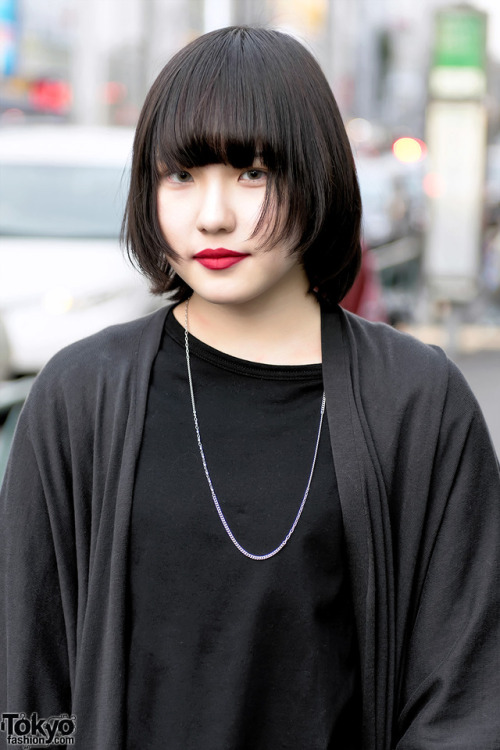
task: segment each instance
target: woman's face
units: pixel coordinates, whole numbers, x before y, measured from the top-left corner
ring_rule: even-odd
[[[277,242],[270,249],[259,248],[266,236],[266,227],[251,239],[264,199],[266,190],[267,170],[256,160],[248,169],[240,169],[224,164],[211,164],[164,176],[160,182],[157,198],[159,222],[165,238],[178,255],[178,260],[169,259],[170,264],[182,279],[192,288],[194,293],[213,303],[239,304],[252,301],[265,295],[276,294],[280,289],[288,293],[296,287],[303,293],[307,288],[307,277],[295,253],[291,256],[292,244],[290,240]]]

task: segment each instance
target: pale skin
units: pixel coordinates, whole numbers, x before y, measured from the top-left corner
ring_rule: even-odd
[[[158,190],[158,212],[161,228],[170,245],[181,258],[169,261],[177,273],[194,290],[189,305],[189,330],[193,336],[224,353],[246,360],[277,365],[301,365],[321,362],[320,309],[315,297],[307,292],[309,283],[305,272],[296,255],[291,255],[292,243],[281,241],[268,250],[259,248],[266,230],[250,240],[265,196],[267,171],[257,160],[246,169],[237,169],[227,164],[212,164],[164,176]],[[193,256],[204,249],[222,248],[247,254],[245,258],[229,268],[216,270],[206,268]],[[174,308],[174,316],[184,326],[185,302]]]

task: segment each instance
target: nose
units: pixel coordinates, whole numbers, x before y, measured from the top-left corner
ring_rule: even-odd
[[[236,222],[236,215],[232,201],[230,188],[221,177],[215,174],[206,179],[199,189],[199,203],[197,219],[197,229],[202,232],[211,234],[215,234],[219,232],[230,232],[234,230]]]

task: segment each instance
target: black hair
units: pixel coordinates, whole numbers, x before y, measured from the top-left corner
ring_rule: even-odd
[[[360,267],[361,201],[353,156],[337,104],[323,72],[310,52],[289,34],[263,28],[237,26],[220,29],[201,36],[179,51],[165,66],[150,89],[141,112],[135,135],[130,187],[121,235],[130,258],[150,280],[152,293],[171,292],[174,300],[182,301],[191,295],[191,289],[173,270],[168,260],[177,256],[164,237],[159,224],[156,195],[163,174],[223,162],[237,168],[250,167],[257,155],[269,170],[265,198],[254,235],[274,212],[274,218],[264,244],[270,248],[275,241],[292,238],[310,283],[310,290],[331,304],[341,301],[351,286]]]

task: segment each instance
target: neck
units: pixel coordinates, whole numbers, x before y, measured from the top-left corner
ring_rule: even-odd
[[[242,304],[228,304],[212,303],[194,293],[189,302],[188,331],[198,339],[226,354],[251,361],[277,365],[293,365],[321,363],[320,307],[316,299],[304,289],[301,294],[291,294],[281,299],[266,300],[261,297]],[[185,301],[175,308],[174,313],[177,320],[185,326]]]

